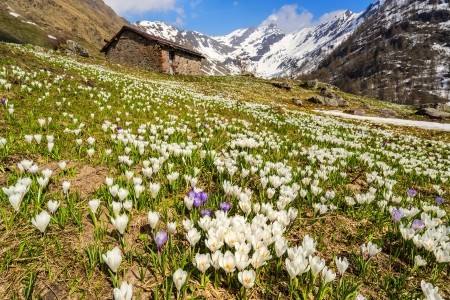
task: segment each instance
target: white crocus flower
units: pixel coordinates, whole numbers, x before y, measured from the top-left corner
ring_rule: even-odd
[[[102,254],[103,261],[107,264],[113,273],[116,274],[122,260],[122,253],[120,249],[116,246],[116,247],[109,251],[107,251],[106,255]]]
[[[124,215],[116,216],[116,219],[110,218],[111,222],[116,228],[122,236],[123,237],[125,229],[128,224],[128,217],[126,214],[122,214]]]
[[[191,246],[192,247],[194,247],[196,243],[200,240],[201,236],[197,229],[194,227],[188,231],[186,235],[186,239],[187,239]]]
[[[100,204],[100,200],[98,199],[93,199],[88,202],[88,205],[90,209],[93,214],[96,214],[99,206]]]
[[[248,289],[253,287],[255,280],[256,276],[256,272],[252,269],[250,270],[245,270],[238,273],[238,279],[241,284],[246,288]]]
[[[337,268],[340,275],[343,276],[343,275],[348,267],[349,265],[348,261],[346,257],[342,258],[340,258],[336,257],[335,260],[336,268]]]
[[[87,150],[87,153],[90,158],[92,157],[95,151],[95,150],[91,148]]]
[[[123,188],[120,188],[117,195],[119,199],[123,202],[128,195],[129,193],[129,191]]]
[[[149,187],[152,198],[155,199],[157,196],[159,192],[160,188],[160,184],[158,183],[150,183]]]
[[[325,285],[326,285],[335,279],[336,275],[335,273],[334,273],[325,266],[322,270],[322,277]]]
[[[118,216],[121,210],[123,205],[121,204],[123,203],[119,202],[113,201],[111,204],[113,212],[116,217]]]
[[[130,200],[123,202],[123,208],[129,212],[132,210],[133,206],[133,204],[131,200]]]
[[[416,255],[414,258],[414,262],[416,266],[425,266],[427,264],[426,260],[421,257],[420,255]]]
[[[194,224],[193,224],[192,220],[188,219],[186,219],[182,221],[183,227],[184,228],[186,232],[190,231],[193,227]]]
[[[67,194],[70,187],[70,182],[68,181],[63,181],[62,186],[64,194]]]
[[[317,256],[315,257],[309,256],[309,262],[311,269],[311,271],[314,277],[325,267],[325,260],[320,258]]]
[[[58,164],[59,168],[63,171],[65,170],[67,165],[65,161],[60,162]]]
[[[41,171],[42,175],[46,178],[50,178],[52,175],[53,171],[49,169],[46,169]]]
[[[204,254],[197,253],[194,258],[193,264],[195,265],[200,272],[205,273],[207,269],[211,266],[210,261],[210,253]]]
[[[187,278],[187,272],[182,270],[181,268],[180,268],[176,270],[173,275],[173,280],[176,288],[179,293],[181,289],[185,282]]]
[[[51,214],[53,215],[59,207],[60,205],[61,204],[57,201],[55,201],[49,200],[47,204],[47,206]]]
[[[139,198],[141,194],[145,189],[143,186],[139,185],[135,185],[134,188],[135,195],[136,199],[140,199]]]
[[[235,271],[236,261],[234,255],[229,251],[227,251],[224,255],[219,261],[219,263],[222,269],[227,273],[231,273]]]
[[[122,282],[120,289],[116,288],[114,288],[113,297],[114,295],[114,300],[131,300],[132,298],[132,284],[128,284],[127,282]]]
[[[168,229],[168,232],[171,234],[175,233],[177,227],[177,223],[175,222],[169,222],[167,225]]]
[[[105,179],[105,184],[109,187],[111,187],[113,184],[113,178],[107,177]]]
[[[9,201],[10,203],[13,207],[16,212],[18,212],[20,208],[20,204],[22,200],[22,195],[20,194],[13,194],[9,195]]]
[[[37,228],[38,228],[41,233],[44,233],[45,231],[45,230],[50,222],[51,217],[50,216],[47,212],[47,211],[44,210],[38,215],[34,218],[31,219],[32,224]]]
[[[49,178],[47,177],[42,177],[44,178],[38,177],[37,179],[38,185],[39,183],[40,188],[45,188],[43,187],[47,186],[48,182],[49,182]]]
[[[148,215],[148,220],[150,225],[153,230],[155,229],[159,220],[159,213],[157,212],[149,212]]]

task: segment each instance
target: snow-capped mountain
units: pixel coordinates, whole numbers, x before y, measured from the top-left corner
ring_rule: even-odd
[[[343,12],[327,23],[289,34],[283,33],[274,23],[264,26],[239,29],[227,35],[218,37],[211,37],[198,32],[178,29],[162,22],[139,21],[134,24],[147,33],[160,37],[191,48],[204,54],[207,58],[203,66],[203,71],[207,74],[236,74],[241,72],[245,69],[263,77],[285,76],[300,71],[307,71],[317,66],[321,60],[352,33],[354,29],[366,19],[376,12],[382,2],[376,1],[363,12],[358,14],[348,11]]]
[[[141,21],[134,24],[146,32],[172,41],[191,48],[204,54],[207,58],[203,65],[204,74],[237,74],[245,70],[262,77],[295,76],[316,69],[325,58],[351,36],[359,26],[378,14],[386,2],[405,2],[405,0],[376,0],[362,12],[354,13],[348,10],[341,13],[329,22],[310,28],[306,28],[290,34],[283,33],[274,23],[264,26],[239,29],[225,36],[213,37],[195,31],[181,30],[161,22]]]

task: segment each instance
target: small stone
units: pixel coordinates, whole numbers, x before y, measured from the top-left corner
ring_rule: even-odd
[[[303,104],[301,100],[298,99],[294,101],[294,104],[297,106],[303,106]]]

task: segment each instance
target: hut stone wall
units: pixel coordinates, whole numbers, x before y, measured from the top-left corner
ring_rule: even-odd
[[[161,49],[160,45],[155,42],[157,41],[151,41],[133,32],[125,31],[108,47],[106,54],[106,59],[107,61],[130,65],[154,71],[163,71],[161,67],[162,64]]]
[[[182,51],[161,45],[156,41],[149,40],[132,31],[125,31],[106,49],[106,60],[112,62],[131,65],[149,70],[167,73],[190,75],[201,75],[201,58]],[[170,63],[171,54],[172,52],[172,63]]]

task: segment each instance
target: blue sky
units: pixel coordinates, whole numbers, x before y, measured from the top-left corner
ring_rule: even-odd
[[[327,21],[343,10],[348,9],[354,12],[362,12],[373,0],[348,0],[332,1],[328,0],[290,1],[284,2],[280,1],[250,0],[187,0],[104,0],[104,2],[115,10],[117,14],[124,17],[132,23],[139,20],[160,21],[170,24],[180,29],[186,29],[198,31],[212,36],[217,35],[225,35],[237,29],[266,24],[272,21],[278,25],[286,34],[306,27],[310,27]]]

